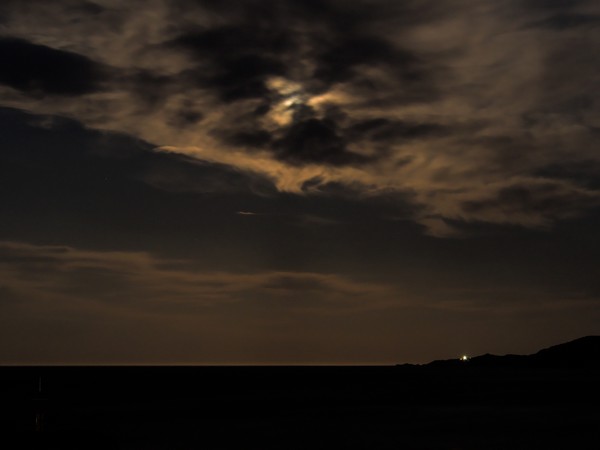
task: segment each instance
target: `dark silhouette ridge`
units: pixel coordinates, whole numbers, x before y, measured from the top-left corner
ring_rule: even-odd
[[[23,448],[73,450],[82,448],[123,450],[144,448],[161,450],[203,448],[227,450],[246,448],[301,450],[398,450],[457,450],[530,450],[597,449],[600,395],[599,374],[600,337],[591,336],[545,349],[531,355],[481,355],[468,360],[435,361],[425,365],[381,366],[276,366],[272,367],[164,366],[58,366],[0,367],[0,430],[6,439],[16,438]]]
[[[426,365],[426,367],[437,368],[457,366],[465,367],[514,368],[560,368],[565,369],[574,368],[600,368],[600,336],[586,336],[578,339],[546,348],[529,355],[521,355],[509,354],[500,356],[487,353],[464,361],[459,359],[437,360]]]

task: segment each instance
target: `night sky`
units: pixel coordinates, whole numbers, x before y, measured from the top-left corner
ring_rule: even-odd
[[[240,1],[204,0],[3,0],[0,4],[0,364],[394,364],[485,353],[530,353],[544,347],[600,331],[600,4],[595,0],[254,0]]]

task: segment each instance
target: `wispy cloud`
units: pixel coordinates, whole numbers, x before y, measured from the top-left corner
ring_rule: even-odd
[[[204,308],[227,303],[261,303],[293,310],[326,310],[334,306],[335,310],[381,307],[381,297],[389,296],[391,288],[383,285],[353,281],[339,275],[303,272],[264,271],[255,273],[238,273],[192,270],[189,262],[157,258],[144,252],[112,252],[89,251],[59,246],[38,246],[24,243],[0,242],[0,277],[3,289],[15,297],[34,301],[60,299],[63,305],[80,305],[99,302],[111,308],[172,314],[195,312],[200,314]]]
[[[469,341],[474,329],[484,327],[486,331],[505,335],[504,326],[512,326],[522,334],[533,316],[538,323],[563,330],[593,329],[597,321],[597,295],[586,286],[557,289],[551,286],[495,285],[448,275],[401,272],[396,283],[364,281],[337,274],[265,270],[249,273],[198,270],[188,261],[163,258],[144,252],[83,250],[76,247],[1,241],[0,251],[0,359],[4,363],[236,363],[397,362],[399,343],[410,341],[410,348],[403,350],[403,359],[421,360],[445,349],[452,352],[454,338]],[[431,354],[425,343],[412,342],[420,336],[444,336]]]
[[[413,218],[436,236],[452,235],[445,221],[512,224],[541,228],[597,207],[596,188],[538,174],[551,166],[599,161],[596,146],[599,124],[597,87],[598,7],[593,1],[565,2],[510,1],[495,3],[473,0],[386,2],[377,0],[354,2],[237,2],[225,9],[214,2],[174,1],[129,2],[127,6],[110,2],[64,2],[36,2],[37,14],[30,14],[29,3],[9,2],[3,6],[4,20],[0,54],[11,58],[17,46],[32,54],[32,63],[16,62],[0,81],[2,104],[40,113],[65,115],[82,121],[86,126],[128,133],[154,144],[158,148],[270,180],[279,191],[310,195],[332,183],[347,185],[366,197],[394,192],[409,194],[417,207]],[[157,173],[147,181],[163,189],[211,192],[229,189],[227,182],[206,184]],[[43,67],[60,67],[67,77],[61,77]],[[76,76],[77,83],[60,84]]]

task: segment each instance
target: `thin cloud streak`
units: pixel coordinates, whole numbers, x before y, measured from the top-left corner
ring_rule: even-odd
[[[145,252],[90,251],[60,246],[43,246],[14,242],[0,242],[0,271],[3,289],[15,297],[33,301],[58,299],[72,305],[99,302],[110,307],[156,312],[161,314],[194,312],[199,313],[205,308],[225,303],[266,302],[277,308],[277,301],[287,308],[301,310],[305,308],[316,311],[331,308],[369,309],[383,307],[378,297],[391,295],[392,290],[389,286],[353,281],[335,274],[278,271],[250,273],[237,273],[193,270],[189,266],[190,262],[157,258]]]

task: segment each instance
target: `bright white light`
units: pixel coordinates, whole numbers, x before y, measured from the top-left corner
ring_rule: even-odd
[[[460,359],[462,360],[460,361],[468,361],[468,359],[469,359],[467,355],[463,355]]]
[[[292,96],[286,99],[283,103],[286,107],[290,107],[293,106],[293,105],[301,102],[300,96],[296,95],[292,95]]]

